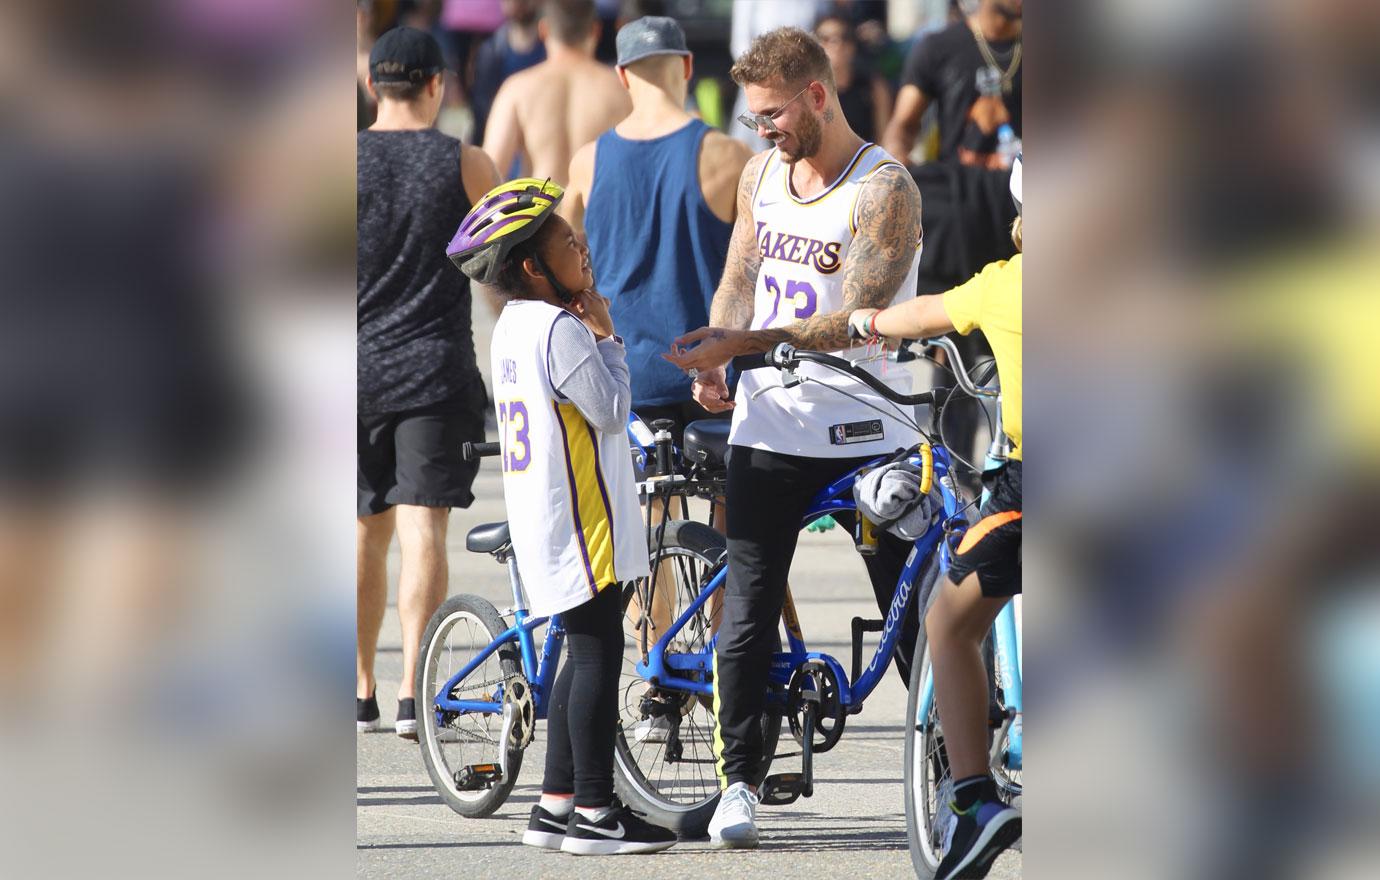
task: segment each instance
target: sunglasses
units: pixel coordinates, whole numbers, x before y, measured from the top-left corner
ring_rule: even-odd
[[[746,113],[738,116],[737,121],[754,131],[764,129],[770,135],[780,133],[773,120],[783,112],[794,101],[802,95],[814,84],[813,81],[804,88],[775,111],[768,115]]]

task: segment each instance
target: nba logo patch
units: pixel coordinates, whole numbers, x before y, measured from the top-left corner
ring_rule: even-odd
[[[845,445],[875,441],[884,439],[884,428],[881,420],[874,419],[829,426],[829,437],[831,445]]]

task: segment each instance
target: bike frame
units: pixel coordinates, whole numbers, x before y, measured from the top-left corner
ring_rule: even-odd
[[[789,595],[782,614],[787,632],[787,650],[773,654],[769,681],[785,688],[796,668],[811,659],[826,663],[839,683],[841,705],[850,713],[858,711],[887,671],[913,595],[916,578],[942,539],[945,521],[959,513],[963,505],[941,477],[947,476],[951,462],[947,450],[937,446],[933,450],[934,473],[943,498],[944,516],[914,543],[900,576],[872,660],[855,683],[850,680],[841,663],[829,654],[809,651]],[[709,696],[713,694],[713,684],[706,679],[711,668],[717,635],[704,651],[666,654],[669,645],[715,592],[725,586],[727,566],[720,568],[684,612],[649,650],[647,658],[635,666],[640,676],[657,687]],[[860,472],[888,461],[888,457],[878,457],[834,481],[813,498],[802,521],[801,528],[826,513],[856,510],[852,489]],[[779,699],[774,692],[768,699]]]
[[[518,643],[523,673],[530,683],[536,719],[546,719],[548,709],[547,698],[553,686],[565,632],[558,614],[547,617],[530,617],[526,607],[516,560],[510,557],[507,561],[514,600],[514,624],[500,634],[448,680],[434,699],[434,710],[462,713],[501,713],[503,705],[502,686],[497,689],[497,699],[490,701],[452,699],[450,695],[456,686],[497,650],[514,640]],[[540,659],[536,657],[533,630],[549,622]]]
[[[1020,659],[1021,641],[1019,628],[1016,624],[1014,601],[1007,601],[994,621],[991,632],[997,679],[1001,684],[1004,707],[1013,712],[1016,719],[1023,716],[1023,685]],[[1008,732],[1004,761],[1008,770],[1021,770],[1023,759],[1023,726],[1013,723]],[[932,666],[923,683],[915,720],[916,727],[925,730],[934,699],[933,671]],[[998,466],[1004,460],[995,445],[988,455],[985,465],[989,469]],[[950,556],[947,545],[940,561],[945,573],[949,569]],[[1000,414],[997,421],[998,440],[1001,433]]]

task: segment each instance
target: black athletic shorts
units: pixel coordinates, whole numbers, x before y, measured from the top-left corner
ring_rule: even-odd
[[[997,471],[984,474],[984,483],[991,493],[980,509],[980,518],[966,530],[956,550],[949,572],[950,579],[958,584],[971,573],[977,573],[982,594],[989,597],[1005,597],[1022,592],[1021,555],[1022,528],[1021,461],[1011,460]]]
[[[465,462],[460,455],[464,441],[484,442],[484,397],[468,395],[417,409],[394,413],[358,416],[358,467],[357,516],[381,513],[398,504],[443,508],[467,508],[474,500],[471,490],[479,462]]]

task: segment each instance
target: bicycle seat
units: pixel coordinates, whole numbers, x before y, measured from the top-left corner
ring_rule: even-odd
[[[495,523],[483,524],[475,527],[468,532],[466,539],[466,549],[471,552],[482,553],[493,553],[510,542],[509,524],[504,521]]]
[[[685,428],[683,455],[690,461],[710,468],[722,468],[725,464],[731,420],[725,419],[705,419],[692,422]]]

